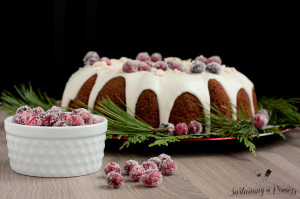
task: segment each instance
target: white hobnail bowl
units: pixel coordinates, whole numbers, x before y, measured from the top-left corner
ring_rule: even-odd
[[[4,123],[6,134],[8,151],[8,155],[10,162],[11,169],[18,173],[31,176],[46,177],[69,177],[85,175],[99,171],[102,165],[102,161],[104,154],[105,141],[107,128],[107,120],[103,117],[92,115],[98,118],[103,122],[96,124],[83,126],[57,127],[35,126],[27,126],[13,123],[12,120],[13,116],[6,118]]]

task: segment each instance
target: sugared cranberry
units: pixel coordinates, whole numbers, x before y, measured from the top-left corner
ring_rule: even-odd
[[[208,64],[214,62],[219,63],[217,64],[222,64],[222,61],[220,57],[218,56],[212,56],[208,58],[206,62],[206,64]]]
[[[205,56],[201,55],[199,57],[198,55],[195,59],[195,61],[200,61],[206,63],[207,62],[207,58]]]
[[[118,172],[112,171],[107,174],[107,183],[110,188],[119,188],[123,185],[125,180],[123,176]]]
[[[25,111],[29,113],[31,115],[33,112],[31,108],[26,105],[19,107],[16,112],[16,114],[20,114],[24,112]]]
[[[162,175],[159,170],[155,169],[149,169],[144,172],[141,177],[141,181],[144,185],[149,186],[158,186],[162,181]]]
[[[58,120],[64,122],[69,121],[67,120],[71,117],[70,116],[68,113],[62,112],[58,114]]]
[[[184,123],[178,123],[175,127],[175,134],[178,135],[186,135],[188,132],[188,126]]]
[[[188,132],[191,134],[199,134],[201,133],[203,128],[202,127],[201,123],[195,120],[193,121],[191,121],[188,126]]]
[[[106,175],[112,171],[114,171],[118,173],[122,172],[121,171],[120,165],[119,164],[115,162],[110,162],[112,163],[109,163],[105,166],[104,171],[105,175]]]
[[[84,108],[80,108],[73,110],[70,115],[73,116],[71,115],[76,115],[81,116],[81,117],[84,121],[84,123],[88,125],[88,124],[92,124],[93,122],[92,113],[91,115],[90,111]]]
[[[160,158],[156,157],[153,157],[151,158],[147,161],[151,161],[154,162],[157,166],[158,170],[162,170],[161,169],[162,160]]]
[[[170,135],[174,135],[174,132],[175,128],[174,124],[170,123],[162,123],[158,126],[161,128],[168,128],[168,130],[167,134]]]
[[[43,108],[39,107],[37,107],[33,109],[32,112],[32,116],[38,116],[40,113],[45,112]]]
[[[183,65],[181,63],[173,61],[169,60],[171,61],[167,61],[168,66],[171,70],[175,70],[176,69],[180,71],[183,71],[184,69]]]
[[[107,57],[103,57],[98,60],[100,61],[105,61],[107,65],[111,65],[111,62],[109,58]]]
[[[219,75],[221,72],[221,65],[215,62],[210,62],[212,63],[207,64],[206,69],[206,71],[211,73]]]
[[[173,175],[177,169],[177,165],[175,161],[171,159],[166,159],[168,160],[163,161],[162,165],[162,169],[161,171],[163,175]]]
[[[73,115],[69,117],[67,121],[70,126],[81,126],[85,125],[85,123],[82,117],[78,115]]]
[[[167,159],[171,159],[171,156],[168,155],[164,153],[163,153],[158,156],[159,160],[160,158],[162,162]]]
[[[46,112],[45,116],[44,114],[43,120],[44,126],[53,126],[58,120],[58,114],[49,112]]]
[[[168,70],[168,66],[167,62],[163,61],[157,61],[154,65],[153,67],[157,69],[160,69],[164,71]]]
[[[268,121],[269,121],[269,114],[267,110],[263,109],[261,111],[260,109],[257,113],[257,114],[261,114],[265,115]]]
[[[136,165],[138,165],[138,162],[134,160],[129,160],[125,163],[124,168],[124,170],[127,175],[128,175],[131,169]]]
[[[32,117],[26,124],[26,125],[31,126],[42,126],[43,124],[43,122],[41,118],[37,117]]]
[[[98,56],[97,52],[93,51],[90,51],[84,56],[83,61],[85,65],[91,65],[96,61],[100,59],[99,54]]]
[[[192,63],[190,70],[191,70],[191,73],[201,73],[205,70],[206,66],[206,64],[204,62],[197,60],[196,61]]]
[[[151,67],[149,66],[150,65],[145,62],[140,62],[138,68],[139,71],[150,71],[151,69]]]
[[[61,106],[62,104],[62,100],[57,100],[56,103],[57,106]]]
[[[145,161],[142,163],[142,167],[143,166],[145,170],[152,169],[158,169],[158,168],[156,164],[157,163],[155,163],[152,161],[151,161],[147,160],[149,161]]]
[[[101,120],[95,117],[93,117],[93,124],[97,124],[103,122]]]
[[[56,106],[52,106],[51,109],[47,110],[46,113],[58,114],[62,112],[62,109],[60,107]]]
[[[141,176],[145,171],[144,167],[141,165],[136,165],[130,170],[129,174],[130,178],[134,181],[139,181],[141,177]]]
[[[52,125],[55,127],[62,127],[69,126],[69,125],[68,121],[63,121],[59,120]]]
[[[138,70],[139,62],[135,60],[128,60],[130,61],[126,61],[123,65],[123,72],[130,73],[136,72]]]
[[[256,114],[253,119],[254,126],[257,128],[263,128],[266,124],[267,126],[268,120],[268,119],[266,115],[262,114]]]
[[[13,123],[18,124],[24,125],[30,120],[31,116],[27,111],[23,111],[22,113],[14,115],[13,119]]]
[[[136,60],[145,61],[151,61],[151,59],[150,55],[146,52],[141,52],[136,56]]]
[[[154,62],[161,61],[162,59],[162,55],[161,54],[156,52],[157,53],[153,53],[151,56],[151,61]]]
[[[153,65],[151,61],[143,61],[146,63],[151,67],[153,67]]]

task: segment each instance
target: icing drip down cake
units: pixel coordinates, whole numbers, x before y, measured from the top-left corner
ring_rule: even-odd
[[[176,57],[168,57],[163,59],[160,53],[154,53],[150,56],[147,52],[140,52],[135,59],[123,57],[119,59],[110,59],[106,57],[100,58],[96,52],[91,51],[87,53],[83,60],[85,65],[72,75],[67,83],[63,94],[62,105],[74,108],[79,107],[74,100],[80,101],[91,107],[97,106],[97,101],[101,100],[107,96],[116,104],[123,109],[126,110],[120,99],[125,103],[127,107],[143,120],[156,129],[162,123],[171,123],[175,125],[179,123],[189,123],[199,117],[203,116],[204,110],[210,110],[211,105],[216,107],[225,115],[237,120],[236,116],[224,107],[236,109],[247,112],[249,118],[253,116],[257,107],[257,101],[253,83],[244,75],[234,68],[223,65],[220,57],[216,56],[212,56],[207,58],[201,55],[193,59],[183,60]]]

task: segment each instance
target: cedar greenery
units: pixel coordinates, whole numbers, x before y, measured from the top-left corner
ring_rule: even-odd
[[[279,135],[285,138],[281,131],[282,128],[300,126],[300,113],[295,105],[300,104],[300,99],[296,98],[288,99],[287,100],[274,98],[269,98],[263,97],[258,103],[260,109],[267,109],[270,115],[270,120],[268,128],[262,129],[257,129],[253,124],[252,119],[248,119],[247,114],[243,111],[235,111],[229,109],[233,115],[241,120],[229,118],[222,114],[220,110],[212,106],[210,107],[212,111],[208,110],[204,110],[204,118],[197,118],[205,128],[211,130],[197,135],[189,135],[173,136],[167,135],[167,129],[159,128],[154,128],[135,116],[133,112],[127,107],[128,113],[119,107],[108,98],[98,102],[98,106],[93,109],[78,101],[79,106],[87,108],[95,114],[101,115],[107,118],[108,124],[107,139],[112,139],[115,135],[119,139],[126,137],[127,139],[120,148],[129,147],[131,144],[142,143],[147,140],[152,142],[148,145],[149,147],[156,146],[169,145],[169,143],[178,142],[184,139],[206,138],[215,137],[234,137],[242,143],[255,155],[255,144],[252,142],[255,137],[259,138],[261,134],[271,132]],[[15,96],[7,91],[3,91],[0,97],[2,101],[0,104],[3,110],[9,113],[14,114],[19,107],[26,105],[33,108],[39,106],[44,109],[48,109],[57,104],[55,99],[49,97],[44,93],[33,91],[31,84],[29,82],[29,89],[24,85],[15,88],[19,96]]]

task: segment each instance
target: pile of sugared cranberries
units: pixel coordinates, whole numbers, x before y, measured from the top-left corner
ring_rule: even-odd
[[[202,124],[198,121],[194,120],[195,121],[191,121],[188,125],[185,123],[179,123],[174,127],[175,126],[171,123],[161,123],[159,126],[159,128],[166,128],[168,129],[167,132],[168,135],[185,135],[189,134],[194,135],[199,135],[203,130]]]
[[[84,64],[87,65],[92,66],[95,62],[102,61],[106,62],[107,65],[111,65],[111,62],[109,58],[107,57],[102,57],[100,58],[97,52],[93,51],[89,51],[85,56],[83,60]]]
[[[263,109],[259,111],[258,111],[253,118],[253,123],[256,128],[262,128],[266,126],[268,124],[269,120],[269,115],[267,110]]]
[[[53,126],[57,127],[72,126],[81,126],[95,124],[102,122],[90,113],[90,111],[84,108],[75,109],[70,113],[63,112],[61,108],[57,106],[54,106],[50,109],[46,111],[41,107],[37,107],[32,109],[26,105],[17,109],[16,113],[13,117],[13,123],[24,125],[33,126]]]
[[[157,186],[162,182],[162,175],[173,175],[177,169],[177,165],[175,161],[171,159],[169,155],[163,153],[156,157],[151,158],[139,165],[136,160],[129,160],[125,162],[124,169],[124,173],[129,176],[132,181],[136,182],[140,182],[146,186],[152,187]],[[105,176],[107,177],[107,183],[110,188],[118,188],[123,185],[125,180],[120,171],[120,166],[116,162],[112,162],[107,164],[104,169]]]
[[[222,61],[220,57],[218,56],[212,56],[208,58],[202,55],[201,55],[197,57],[196,57],[194,61],[191,66],[190,71],[191,69],[191,73],[201,73],[205,71],[215,74],[219,75],[221,72],[221,67]]]

